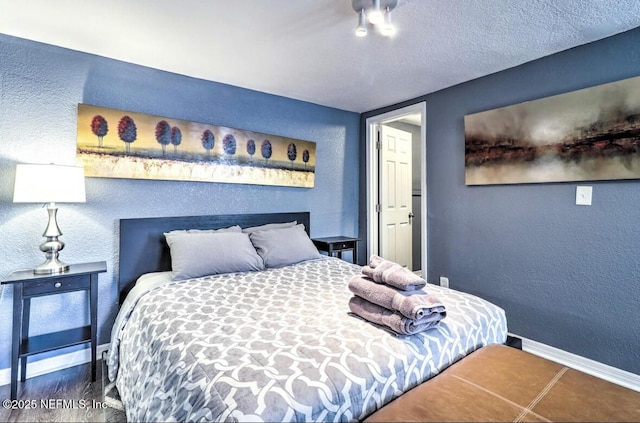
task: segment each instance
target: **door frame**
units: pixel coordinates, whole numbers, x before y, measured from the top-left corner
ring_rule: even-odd
[[[410,114],[421,113],[420,148],[421,158],[420,162],[421,174],[421,211],[420,215],[421,227],[421,269],[423,278],[427,277],[427,240],[428,236],[427,225],[427,176],[426,167],[427,163],[426,134],[426,101],[415,104],[370,117],[366,119],[366,183],[367,235],[367,257],[373,254],[378,254],[379,238],[379,215],[376,211],[376,205],[378,201],[379,177],[379,154],[376,146],[378,127],[383,124]]]

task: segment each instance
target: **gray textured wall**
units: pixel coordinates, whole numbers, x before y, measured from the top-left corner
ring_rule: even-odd
[[[38,249],[47,220],[46,210],[35,204],[12,204],[16,163],[75,163],[77,103],[86,103],[119,109],[227,126],[317,142],[316,185],[313,189],[210,183],[86,178],[87,202],[83,204],[61,204],[58,219],[66,246],[60,258],[69,263],[106,260],[110,272],[100,275],[99,326],[99,343],[108,343],[112,322],[117,311],[117,221],[121,218],[160,216],[293,211],[311,211],[311,236],[357,235],[358,199],[358,114],[347,112],[221,84],[213,83],[19,39],[0,35],[0,234],[4,244],[0,262],[0,277],[16,269],[29,268],[43,261],[44,256]],[[81,292],[34,299],[32,303],[32,335],[77,326],[88,323],[85,295]],[[0,303],[0,369],[9,367],[11,326],[12,288],[2,286]]]
[[[476,294],[506,308],[510,332],[635,373],[640,373],[640,181],[589,182],[593,187],[593,206],[575,206],[576,183],[557,183],[467,187],[464,183],[464,116],[470,114],[640,75],[640,28],[623,34],[563,52],[394,106],[362,114],[361,121],[373,115],[421,101],[427,102],[428,260],[428,280],[436,283],[440,275],[448,275],[452,288]]]

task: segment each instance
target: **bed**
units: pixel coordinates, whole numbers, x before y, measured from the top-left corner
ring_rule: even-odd
[[[447,316],[436,328],[411,336],[397,336],[350,314],[347,304],[351,296],[346,283],[362,270],[359,266],[325,256],[265,269],[202,276],[178,281],[171,281],[171,255],[163,234],[170,230],[211,229],[222,228],[237,224],[243,228],[271,223],[302,222],[307,235],[310,230],[309,212],[300,213],[126,219],[120,221],[119,287],[121,294],[121,308],[114,326],[108,360],[110,378],[115,379],[129,421],[355,421],[363,419],[400,395],[436,375],[449,366],[482,346],[506,341],[507,329],[504,311],[493,304],[472,295],[432,285],[426,285],[447,306]]]

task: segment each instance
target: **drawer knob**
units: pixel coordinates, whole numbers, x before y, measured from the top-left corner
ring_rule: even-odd
[[[61,287],[61,283],[59,282],[57,282],[54,284],[55,288],[59,288]]]

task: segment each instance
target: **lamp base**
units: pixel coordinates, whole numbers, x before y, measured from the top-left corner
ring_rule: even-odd
[[[58,236],[62,235],[62,234],[57,224],[56,218],[57,208],[54,203],[49,203],[47,207],[49,218],[47,227],[43,235],[47,239],[40,246],[40,250],[45,253],[46,257],[45,262],[33,269],[34,274],[54,274],[67,272],[70,266],[58,260],[59,252],[63,249],[65,244],[61,241],[58,240]]]
[[[42,275],[47,274],[54,274],[63,273],[69,270],[69,265],[59,261],[57,258],[53,258],[45,260],[46,261],[33,269],[34,274]]]

